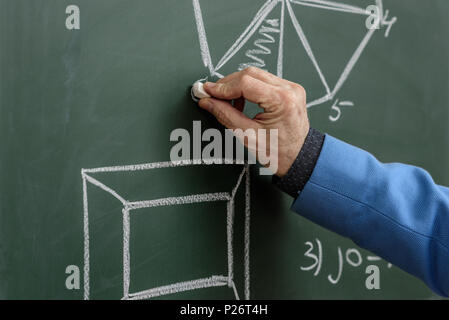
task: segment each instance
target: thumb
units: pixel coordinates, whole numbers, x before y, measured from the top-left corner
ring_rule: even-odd
[[[213,98],[204,98],[199,101],[199,106],[213,114],[218,121],[227,128],[232,129],[241,129],[245,130],[249,128],[258,128],[258,123],[248,117],[240,111],[231,105],[229,102]]]

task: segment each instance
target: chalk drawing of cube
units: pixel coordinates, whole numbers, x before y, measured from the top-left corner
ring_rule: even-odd
[[[88,184],[95,186],[116,198],[122,203],[123,232],[123,300],[134,300],[149,299],[165,295],[205,288],[227,286],[232,290],[236,299],[240,298],[234,280],[234,254],[233,250],[234,206],[235,196],[241,185],[244,190],[245,213],[244,220],[244,235],[243,270],[244,292],[242,296],[245,300],[250,298],[249,249],[250,232],[250,184],[249,165],[241,162],[237,163],[233,160],[222,159],[218,162],[209,160],[188,160],[184,161],[151,163],[132,165],[103,167],[90,169],[81,169],[83,187],[84,254],[84,299],[90,299],[90,248],[88,195],[87,188]],[[130,216],[134,210],[145,208],[152,208],[166,206],[177,206],[185,204],[195,204],[217,201],[226,202],[226,209],[227,275],[212,275],[208,277],[169,284],[136,292],[130,292],[130,277],[131,273],[130,262]],[[95,174],[101,173],[105,174],[121,172],[130,172],[193,166],[222,166],[224,165],[242,166],[242,169],[232,190],[227,190],[220,192],[185,195],[177,197],[170,197],[138,201],[129,201],[109,186],[97,179]]]

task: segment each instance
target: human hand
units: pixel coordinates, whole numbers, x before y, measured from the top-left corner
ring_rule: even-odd
[[[273,151],[278,153],[278,162],[276,174],[281,177],[286,174],[296,158],[303,145],[309,130],[309,123],[306,104],[306,93],[303,87],[298,84],[282,79],[255,67],[251,67],[227,76],[214,83],[208,82],[204,84],[204,88],[212,97],[199,100],[199,106],[213,114],[221,124],[230,129],[255,130],[264,129],[269,132],[273,129],[278,129],[278,139],[277,150],[273,150],[269,142],[257,141],[257,149],[266,148],[270,156]],[[252,119],[246,116],[243,112],[245,100],[258,104],[265,111],[258,114]],[[248,148],[248,141],[244,140],[244,145]],[[234,100],[234,107],[228,100]],[[251,150],[257,155],[259,150]]]

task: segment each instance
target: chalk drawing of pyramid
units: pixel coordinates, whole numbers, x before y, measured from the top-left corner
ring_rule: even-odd
[[[382,0],[367,0],[354,2],[363,7],[337,1],[317,0],[266,0],[234,42],[221,57],[212,59],[203,14],[207,15],[207,11],[203,12],[199,0],[192,0],[203,63],[207,69],[210,77],[223,78],[223,69],[238,55],[244,53],[244,58],[237,64],[232,72],[251,66],[267,69],[268,59],[273,66],[269,71],[282,78],[284,74],[284,58],[285,48],[284,35],[287,30],[287,21],[289,20],[296,34],[295,38],[305,51],[308,61],[316,74],[319,83],[322,88],[322,93],[307,104],[308,107],[319,105],[334,99],[350,75],[374,33],[384,27],[385,31],[385,37],[388,37],[391,27],[397,21],[396,17],[388,19],[389,10],[384,10]],[[305,32],[297,11],[306,8],[324,11],[350,15],[360,15],[361,23],[359,30],[366,30],[362,38],[353,52],[349,56],[335,81],[331,83],[330,78],[322,68]],[[366,28],[365,21],[371,17],[374,17],[373,28]],[[378,7],[377,13],[373,16],[373,12],[366,9],[369,5]],[[223,20],[225,24],[229,24],[227,20]],[[224,24],[222,28],[227,28]]]

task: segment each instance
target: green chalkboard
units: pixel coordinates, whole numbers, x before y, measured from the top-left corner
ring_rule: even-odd
[[[449,24],[449,3],[445,0],[346,0],[342,1],[188,0],[0,0],[0,295],[1,299],[93,299],[150,298],[159,299],[202,298],[301,299],[326,298],[384,299],[399,298],[427,299],[438,298],[420,281],[340,237],[289,211],[292,199],[272,186],[270,177],[258,175],[258,167],[236,164],[208,165],[192,163],[169,165],[171,147],[170,133],[179,127],[192,131],[194,121],[201,121],[202,130],[222,127],[191,100],[189,87],[195,80],[207,77],[212,80],[254,63],[285,78],[302,84],[307,89],[311,126],[374,153],[382,161],[408,163],[426,168],[438,183],[449,186]],[[382,3],[380,29],[368,29],[366,7]],[[367,265],[380,267],[380,289],[368,290],[365,285]],[[65,280],[80,270],[80,289]],[[79,8],[79,29],[75,26],[74,11],[66,10],[70,4]],[[257,106],[248,106],[248,115],[258,112]]]

